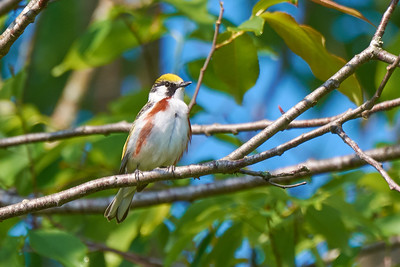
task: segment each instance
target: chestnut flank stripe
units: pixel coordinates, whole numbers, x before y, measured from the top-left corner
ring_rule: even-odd
[[[140,132],[137,142],[137,144],[135,152],[133,155],[134,157],[138,155],[140,152],[142,147],[147,141],[147,139],[150,134],[152,129],[153,129],[154,123],[153,124],[154,117],[158,112],[166,110],[169,104],[169,102],[168,104],[169,98],[165,98],[158,102],[157,102],[149,112],[146,117],[146,123]]]

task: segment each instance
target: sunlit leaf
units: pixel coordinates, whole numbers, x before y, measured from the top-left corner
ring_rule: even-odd
[[[328,52],[325,46],[325,39],[319,32],[308,26],[300,25],[288,14],[280,12],[268,12],[261,15],[266,21],[282,38],[290,49],[308,63],[314,75],[323,82],[327,80],[342,67],[346,64],[345,60]],[[353,74],[342,83],[338,90],[345,95],[352,101],[357,104],[361,104],[362,100],[362,91],[359,83],[355,75]]]
[[[60,262],[65,266],[69,266],[73,267],[78,266],[85,266],[88,264],[84,259],[87,252],[86,246],[76,237],[68,233],[58,230],[48,230],[43,229],[39,230],[29,231],[29,241],[31,246],[34,251],[43,256],[49,258],[56,260]]]
[[[258,16],[254,16],[237,27],[228,27],[228,30],[236,32],[241,31],[254,32],[254,34],[258,36],[262,34],[263,32],[264,24],[265,20]]]
[[[400,226],[400,215],[398,214],[391,214],[391,215],[379,218],[375,220],[375,223],[379,229],[382,229],[382,231],[385,237],[396,236],[400,235],[400,229],[399,224]]]
[[[283,3],[289,3],[293,4],[297,6],[297,0],[259,0],[254,6],[252,12],[252,14],[258,16],[261,14],[270,7],[276,4]]]
[[[55,67],[52,72],[54,76],[58,76],[71,69],[81,69],[99,66],[106,64],[118,57],[124,52],[145,43],[158,39],[164,31],[161,19],[157,18],[142,16],[135,16],[135,19],[123,17],[111,18],[96,22],[91,25],[86,33],[74,43],[66,57],[61,64]]]

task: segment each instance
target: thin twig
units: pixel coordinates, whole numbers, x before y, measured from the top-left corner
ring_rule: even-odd
[[[47,133],[33,133],[0,139],[0,148],[4,148],[28,143],[56,141],[69,138],[101,134],[102,135],[106,135],[114,133],[120,133],[129,132],[132,124],[122,120],[121,122],[96,126],[87,125],[71,129]],[[192,133],[196,135],[207,135],[207,136],[218,133],[226,133],[237,134],[240,132],[261,130],[273,123],[273,121],[267,120],[260,120],[260,121],[244,123],[230,124],[192,125]],[[320,118],[305,120],[297,120],[293,121],[288,125],[287,129],[298,128],[306,128],[322,126],[331,122],[342,116],[345,113],[330,117]],[[377,104],[370,110],[363,112],[362,117],[366,118],[372,114],[378,112],[392,109],[400,106],[400,98],[386,101]]]
[[[396,60],[397,56],[392,54],[385,50],[381,49],[376,53],[374,54],[374,58],[377,60],[391,64]],[[400,65],[397,65],[397,67],[400,67]]]
[[[219,2],[220,6],[220,12],[217,20],[215,26],[215,30],[213,39],[211,49],[205,61],[203,66],[200,71],[198,80],[194,94],[188,106],[189,108],[189,113],[193,107],[196,103],[197,96],[199,92],[200,88],[204,75],[212,56],[216,49],[216,45],[217,39],[219,32],[219,30],[221,23],[224,10],[223,3],[222,1]]]
[[[307,183],[305,181],[298,183],[288,185],[284,185],[274,182],[274,179],[278,178],[301,175],[306,172],[308,175],[309,171],[305,166],[300,166],[300,168],[294,170],[289,173],[286,172],[274,174],[274,175],[269,172],[259,171],[254,171],[242,169],[238,171],[240,173],[253,176],[261,177],[269,183],[274,186],[284,189],[292,188],[304,185]]]
[[[400,186],[391,178],[387,172],[383,169],[382,164],[375,160],[364,152],[361,149],[354,140],[351,139],[343,130],[340,124],[335,126],[336,127],[332,127],[332,132],[336,134],[340,137],[342,138],[342,140],[354,150],[360,158],[375,168],[382,176],[386,181],[388,184],[390,189],[393,190],[400,192]]]
[[[386,28],[391,16],[393,13],[399,1],[400,0],[392,0],[382,17],[381,21],[372,39],[371,44],[376,46],[381,48],[382,42],[381,40]]]
[[[331,131],[336,134],[357,153],[358,156],[365,161],[375,168],[382,176],[388,184],[390,189],[400,192],[400,186],[391,178],[387,172],[383,169],[381,164],[372,158],[366,155],[354,141],[343,131],[342,126],[343,122],[339,119],[334,123],[332,124]],[[384,88],[400,61],[400,54],[393,63],[387,67],[387,71],[373,97],[355,110],[360,114],[366,110],[370,110],[379,98]],[[345,117],[346,115],[342,116]]]

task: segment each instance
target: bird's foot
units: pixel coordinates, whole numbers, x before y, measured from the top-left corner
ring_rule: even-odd
[[[167,171],[172,173],[174,177],[175,175],[175,170],[176,166],[175,165],[171,165],[167,167]]]

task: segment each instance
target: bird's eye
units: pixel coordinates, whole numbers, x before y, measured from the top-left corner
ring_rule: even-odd
[[[170,82],[166,81],[168,82],[165,82],[165,86],[168,87],[170,87],[171,83],[170,85]]]

